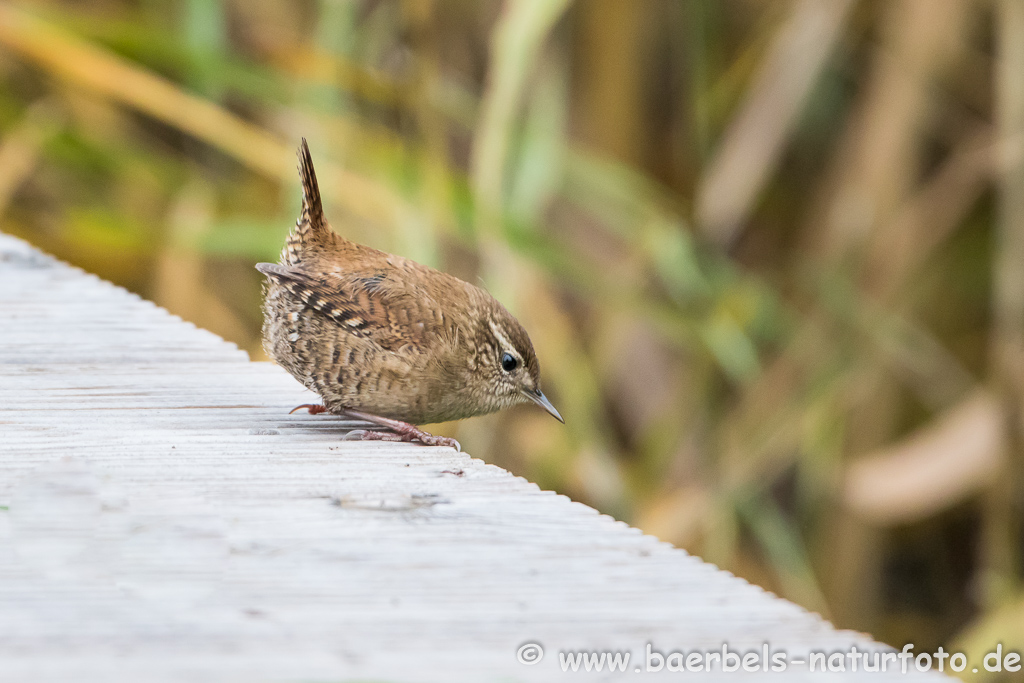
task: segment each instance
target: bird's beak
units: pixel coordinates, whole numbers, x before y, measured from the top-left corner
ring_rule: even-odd
[[[564,420],[559,413],[544,394],[540,391],[528,390],[523,389],[522,394],[530,400],[543,408],[556,419],[564,424]]]

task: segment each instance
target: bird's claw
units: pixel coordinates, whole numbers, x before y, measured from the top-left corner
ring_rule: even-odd
[[[419,436],[415,438],[425,445],[430,446],[451,447],[458,452],[461,452],[461,445],[455,438],[431,435],[424,432]]]
[[[309,414],[313,415],[326,412],[328,411],[325,406],[317,404],[302,404],[292,409],[288,414],[292,414],[302,409],[307,409]]]
[[[383,440],[383,437],[375,437],[370,435],[375,433],[368,430],[358,429],[360,430],[353,430],[348,432],[343,436],[343,440],[348,441],[374,440],[377,439]]]

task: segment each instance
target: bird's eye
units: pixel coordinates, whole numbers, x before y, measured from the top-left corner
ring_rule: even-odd
[[[515,370],[518,363],[515,357],[508,353],[504,353],[501,360],[502,368],[505,372],[511,372]]]

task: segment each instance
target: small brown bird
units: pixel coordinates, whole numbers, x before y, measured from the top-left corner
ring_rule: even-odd
[[[323,399],[324,405],[301,405],[311,413],[328,412],[374,423],[389,430],[385,432],[358,430],[347,437],[408,442],[459,447],[455,440],[428,434],[413,425],[449,421],[490,413],[518,403],[534,402],[564,422],[541,390],[539,364],[527,332],[503,306],[482,289],[407,259],[351,242],[334,233],[325,218],[309,149],[304,138],[298,152],[303,195],[302,210],[278,264],[260,263],[255,267],[269,279],[265,294],[263,335],[265,351],[279,364]]]

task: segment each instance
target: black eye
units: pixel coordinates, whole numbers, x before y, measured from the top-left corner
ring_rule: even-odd
[[[505,353],[501,359],[502,369],[506,372],[511,372],[516,369],[518,363],[516,359],[510,353]]]

